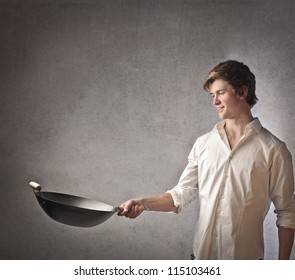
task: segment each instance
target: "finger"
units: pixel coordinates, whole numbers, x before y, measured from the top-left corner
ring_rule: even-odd
[[[117,215],[120,216],[124,216],[123,212],[124,210],[124,204],[121,204],[118,208],[118,210]]]
[[[121,216],[126,216],[126,213],[128,213],[130,209],[131,208],[133,203],[132,200],[129,200],[119,206],[119,208],[118,215]]]
[[[136,211],[135,206],[133,206],[129,208],[128,212],[125,212],[125,216],[129,218],[133,218],[136,214]]]
[[[126,217],[133,219],[139,216],[142,212],[144,208],[142,206],[136,205],[135,206],[131,206],[133,207],[128,211],[130,212],[126,213]]]

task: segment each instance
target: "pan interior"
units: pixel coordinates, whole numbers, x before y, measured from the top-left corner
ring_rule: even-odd
[[[85,198],[67,194],[51,192],[43,192],[42,190],[42,194],[43,198],[51,201],[65,205],[86,209],[98,211],[102,211],[111,212],[115,211],[115,208],[112,206],[102,202]],[[40,196],[40,194],[36,192],[36,195]]]

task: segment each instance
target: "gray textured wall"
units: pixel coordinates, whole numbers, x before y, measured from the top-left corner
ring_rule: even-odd
[[[280,0],[274,1],[146,0],[96,0],[16,1],[0,1],[0,108],[0,172],[1,188],[0,221],[1,259],[188,259],[191,251],[195,221],[196,203],[189,205],[181,214],[145,213],[134,221],[114,216],[104,224],[88,229],[70,227],[54,222],[43,213],[28,186],[30,180],[41,182],[46,190],[64,192],[92,198],[116,205],[132,197],[160,194],[175,185],[186,163],[187,156],[196,138],[211,129],[218,119],[210,97],[202,91],[203,78],[214,65],[226,59],[243,60],[256,73],[259,102],[252,110],[265,126],[287,143],[291,152],[295,155],[295,140],[293,128],[295,121],[294,108],[295,6],[294,1]],[[275,259],[277,254],[275,217],[271,209],[265,224],[266,259]]]

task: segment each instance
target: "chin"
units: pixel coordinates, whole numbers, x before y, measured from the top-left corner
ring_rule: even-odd
[[[226,119],[225,115],[221,114],[219,114],[219,118],[222,120]]]

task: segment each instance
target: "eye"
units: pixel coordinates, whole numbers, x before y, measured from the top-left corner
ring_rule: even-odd
[[[219,95],[219,96],[225,94],[225,91],[220,91],[216,93]]]
[[[214,98],[216,97],[214,96],[221,96],[225,94],[227,92],[223,90],[221,90],[217,91],[214,95],[214,93],[210,93],[211,97]]]

